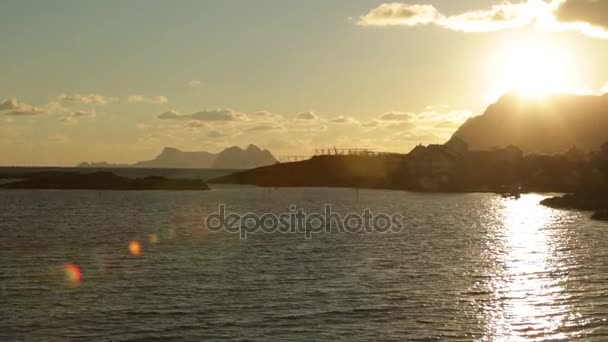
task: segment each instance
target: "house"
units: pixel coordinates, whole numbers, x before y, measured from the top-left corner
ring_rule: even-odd
[[[468,157],[468,145],[460,138],[454,137],[445,144],[440,146],[436,144],[427,146],[417,145],[408,155],[408,167],[409,173],[416,181],[417,185],[424,189],[430,190],[439,188],[449,183],[467,163]]]

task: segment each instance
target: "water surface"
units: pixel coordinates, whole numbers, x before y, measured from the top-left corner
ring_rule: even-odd
[[[221,187],[208,192],[32,191],[0,191],[0,340],[50,341],[69,340],[147,341],[152,340],[241,340],[278,341],[350,340],[540,341],[559,340],[604,341],[608,339],[608,224],[592,221],[585,212],[555,210],[537,205],[544,196],[531,194],[514,201],[489,194],[446,195],[383,191],[360,191],[358,202],[352,189],[262,189],[250,187]],[[236,212],[281,212],[293,204],[310,211],[323,211],[323,203],[331,203],[337,212],[401,212],[406,229],[396,234],[317,234],[307,241],[302,234],[254,234],[243,240],[231,233],[209,233],[203,226],[203,217],[216,210],[220,202]],[[66,280],[64,265],[72,262],[82,270],[81,282]],[[141,253],[133,256],[128,250],[129,241],[140,241]]]

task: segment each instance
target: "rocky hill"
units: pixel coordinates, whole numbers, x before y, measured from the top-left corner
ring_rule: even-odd
[[[489,106],[483,115],[471,118],[460,127],[454,135],[459,137],[466,141],[471,149],[482,150],[511,145],[517,146],[527,153],[556,153],[563,152],[575,146],[584,151],[599,150],[600,146],[608,140],[608,95],[598,96],[555,95],[544,98],[527,98],[512,94],[507,94],[500,98],[496,103]]]

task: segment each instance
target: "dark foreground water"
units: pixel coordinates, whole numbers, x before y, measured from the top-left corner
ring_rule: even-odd
[[[543,196],[527,195],[518,200],[506,200],[490,194],[430,195],[383,191],[361,191],[357,203],[354,190],[222,188],[203,192],[0,191],[0,340],[36,341],[91,340],[112,341],[162,341],[255,340],[259,341],[374,340],[516,341],[520,340],[607,341],[608,333],[608,224],[590,221],[585,213],[554,210],[537,205]],[[402,212],[405,229],[400,233],[317,234],[307,241],[302,234],[254,234],[243,240],[231,233],[210,233],[203,227],[203,217],[216,209],[223,202],[231,210],[243,213],[287,210],[291,203],[310,211],[322,211],[324,202],[333,204],[340,213],[371,211]]]

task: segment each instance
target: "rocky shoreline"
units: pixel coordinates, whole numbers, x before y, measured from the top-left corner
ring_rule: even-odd
[[[596,190],[597,191],[588,191],[563,195],[546,199],[540,202],[542,205],[553,208],[560,209],[573,209],[589,211],[593,211],[592,219],[606,221],[608,221],[608,192]]]

